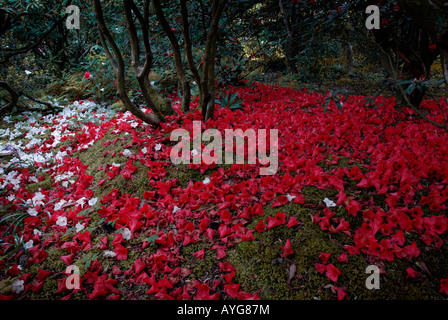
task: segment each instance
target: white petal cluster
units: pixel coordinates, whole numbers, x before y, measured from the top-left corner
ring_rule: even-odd
[[[76,131],[82,130],[92,138],[87,143],[78,145],[78,150],[85,149],[92,145],[100,137],[98,133],[99,128],[93,130],[84,124],[88,122],[100,123],[102,116],[109,120],[117,113],[113,109],[90,101],[85,101],[82,103],[78,101],[61,107],[57,100],[49,101],[54,105],[62,108],[60,112],[53,114],[49,114],[44,116],[38,112],[24,112],[23,114],[28,120],[16,122],[12,128],[0,129],[0,138],[3,138],[0,144],[0,153],[8,145],[14,148],[14,157],[10,159],[6,166],[15,163],[20,163],[21,166],[27,166],[34,165],[35,162],[46,163],[51,163],[62,159],[67,155],[67,151],[54,151],[53,149],[60,145],[64,137],[69,136],[74,136]],[[24,137],[28,141],[24,146],[21,141],[15,142],[17,137]],[[11,116],[6,116],[1,119],[7,123],[13,123]],[[46,147],[46,151],[40,151],[41,147]],[[51,136],[51,143],[45,143]],[[40,108],[40,105],[36,105],[35,108]],[[51,124],[47,127],[43,124]]]

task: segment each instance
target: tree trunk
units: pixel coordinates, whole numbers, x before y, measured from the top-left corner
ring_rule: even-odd
[[[353,48],[352,44],[348,41],[346,43],[346,71],[348,75],[351,75],[353,71],[354,66],[353,53]]]
[[[349,35],[347,29],[345,29],[343,33],[343,39],[345,43],[345,47],[346,67],[346,73],[347,75],[351,75],[353,71],[354,65],[353,49],[353,45],[351,44]]]
[[[174,57],[177,75],[182,87],[182,97],[181,110],[186,113],[189,109],[191,97],[190,85],[187,79],[184,68],[182,62],[182,58],[179,44],[177,39],[169,24],[164,15],[162,7],[159,0],[152,0],[153,6],[156,13],[157,18],[160,23],[170,42],[173,50]]]
[[[149,47],[149,43],[147,39],[144,40],[145,47],[146,59],[144,66],[140,69],[139,64],[139,47],[136,38],[137,34],[132,17],[131,10],[135,13],[142,25],[143,34],[147,33],[145,21],[147,13],[148,2],[145,0],[145,17],[142,17],[140,13],[136,8],[135,3],[131,0],[123,0],[125,10],[128,30],[131,39],[132,61],[134,68],[140,70],[137,74],[138,81],[145,99],[149,107],[153,110],[154,114],[146,114],[137,106],[133,104],[128,95],[125,82],[125,64],[121,53],[117,45],[109,31],[105,23],[101,4],[100,0],[94,0],[95,14],[98,25],[98,29],[101,43],[108,58],[115,72],[117,87],[117,93],[127,110],[138,118],[147,123],[152,125],[159,126],[160,122],[164,120],[163,114],[150,98],[145,85],[152,63],[152,54]],[[109,46],[111,47],[112,51],[110,51]]]
[[[193,58],[192,49],[192,44],[191,39],[189,33],[189,20],[188,22],[189,17],[187,5],[185,0],[180,0],[181,7],[182,23],[182,29],[183,33],[184,41],[185,52],[187,57],[188,66],[193,75],[194,78],[199,88],[199,94],[201,97],[202,93],[200,84],[201,80],[201,77],[197,69]]]
[[[289,72],[292,74],[296,74],[298,72],[297,67],[297,62],[298,46],[295,39],[295,30],[291,23],[289,19],[290,18],[285,11],[282,0],[279,0],[279,7],[281,15],[283,19],[284,25],[287,32],[287,40],[285,53]]]
[[[202,95],[200,98],[200,102],[199,106],[201,110],[204,120],[213,119],[214,115],[215,97],[215,65],[219,20],[226,4],[227,0],[215,0],[213,3],[211,25],[207,37],[204,58],[204,62],[202,70],[202,77],[200,85],[201,85]]]

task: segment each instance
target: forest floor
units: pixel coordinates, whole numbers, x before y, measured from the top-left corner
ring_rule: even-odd
[[[241,110],[217,109],[215,120],[202,124],[202,131],[212,127],[224,134],[225,129],[278,129],[278,171],[273,175],[260,175],[261,164],[172,164],[169,153],[176,142],[170,139],[171,132],[179,127],[192,132],[193,122],[201,119],[194,100],[192,113],[174,115],[159,129],[154,129],[127,113],[117,112],[91,101],[79,101],[69,104],[58,114],[43,116],[33,113],[5,117],[0,124],[0,142],[14,153],[0,158],[0,299],[330,299],[446,299],[448,292],[447,200],[448,196],[448,133],[416,118],[411,110],[395,108],[395,99],[380,95],[375,100],[375,107],[366,107],[365,96],[353,94],[340,97],[342,111],[332,101],[325,112],[326,95],[311,88],[295,88],[255,83],[249,86],[225,89],[243,101]],[[421,104],[434,119],[441,119],[439,105],[447,102],[427,99]],[[80,287],[70,287],[68,265],[79,268]],[[371,283],[367,270],[370,265],[379,269],[378,279]],[[379,284],[379,289],[369,289],[366,283]]]

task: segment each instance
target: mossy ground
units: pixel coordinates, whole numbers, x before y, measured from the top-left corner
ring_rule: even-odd
[[[417,261],[397,260],[381,263],[386,273],[381,275],[380,290],[368,290],[365,284],[368,276],[365,272],[367,266],[379,262],[367,260],[363,255],[349,256],[349,263],[341,263],[335,260],[344,250],[342,245],[351,240],[344,234],[331,234],[320,229],[312,220],[312,216],[322,204],[322,199],[326,197],[334,199],[338,191],[320,189],[306,185],[302,190],[307,206],[291,203],[273,209],[269,204],[263,207],[265,215],[257,217],[245,227],[253,229],[260,220],[266,221],[268,216],[273,216],[280,211],[284,212],[287,218],[295,216],[300,224],[290,228],[283,226],[277,226],[260,234],[255,232],[255,241],[240,242],[227,250],[228,256],[221,261],[229,261],[236,269],[235,283],[241,283],[241,290],[248,292],[258,292],[260,298],[268,300],[335,299],[337,295],[332,288],[332,284],[346,289],[350,299],[438,299],[442,297],[436,293],[440,285],[438,279],[444,275],[444,268],[448,263],[448,249],[424,251]],[[219,277],[220,272],[215,250],[207,250],[211,243],[199,242],[182,248],[183,261],[181,266],[194,271],[190,278],[205,281]],[[102,251],[94,247],[90,250],[78,253],[73,263],[84,273],[91,261],[101,261],[102,270],[108,270],[114,265],[119,266],[122,271],[128,270],[137,258],[145,258],[156,249],[158,245],[154,244],[142,251],[139,246],[148,234],[142,234],[136,238],[131,240],[128,245],[135,249],[129,251],[128,259],[119,261],[109,259],[102,256]],[[60,278],[66,277],[62,273],[67,266],[60,258],[68,253],[64,250],[54,247],[48,250],[49,257],[40,264],[31,266],[30,273],[36,273],[40,269],[52,271],[58,276],[47,279],[41,291],[28,295],[32,299],[56,299],[61,298],[68,293],[57,293]],[[105,138],[97,142],[88,149],[75,154],[85,163],[90,165],[87,174],[93,174],[95,182],[105,178],[104,172],[94,170],[100,160],[107,164],[109,160],[124,164],[127,159],[121,156],[99,158],[91,155],[104,152],[107,148],[101,143],[117,136],[107,134]],[[166,179],[177,178],[180,186],[185,188],[189,181],[201,181],[204,177],[197,171],[184,166],[169,167]],[[321,262],[318,257],[322,253],[333,253],[328,263],[333,263],[342,273],[336,284],[316,271],[315,264]],[[149,299],[146,285],[122,281],[117,284],[125,299]],[[133,175],[136,183],[131,186],[122,181],[120,188],[139,197],[149,187],[145,168],[139,168],[140,174]],[[89,228],[92,234],[92,243],[98,243],[100,237],[104,236],[103,222],[96,212],[88,212],[92,219]],[[294,254],[285,258],[281,257],[281,248],[289,238]],[[409,266],[422,273],[422,277],[416,280],[406,278],[405,270]],[[203,248],[207,248],[203,259],[193,258],[193,253]],[[347,216],[345,209],[333,209],[337,216]],[[79,292],[72,297],[76,299],[87,299],[85,293]],[[111,189],[112,185],[96,191],[104,194]],[[432,274],[425,274],[420,267],[423,263]],[[113,187],[119,185],[122,177],[115,177]],[[116,143],[116,155],[120,152],[121,143]],[[290,269],[294,264],[296,270],[292,275]],[[122,134],[124,146],[127,137]],[[8,284],[4,282],[4,290],[8,289]],[[110,242],[114,236],[112,232],[109,237]],[[349,217],[352,223],[359,222]]]
[[[86,150],[75,151],[70,157],[79,158],[82,163],[88,166],[86,174],[94,177],[92,184],[92,189],[99,200],[114,188],[119,189],[122,194],[129,194],[132,196],[137,196],[142,197],[144,192],[151,189],[147,172],[147,168],[138,161],[133,161],[133,165],[139,167],[132,176],[132,180],[130,181],[119,174],[113,180],[109,180],[105,170],[99,170],[99,166],[105,167],[108,164],[119,164],[122,168],[129,159],[121,153],[126,149],[134,153],[138,153],[139,148],[131,143],[132,137],[124,132],[118,134],[108,131],[103,138],[97,141]],[[106,179],[105,184],[100,187],[96,186],[101,179]],[[105,146],[104,143],[108,141],[115,141],[115,143]]]
[[[241,282],[243,291],[258,292],[260,299],[273,300],[324,299],[336,299],[337,293],[331,289],[332,285],[346,289],[349,299],[369,300],[374,299],[384,300],[388,299],[408,300],[406,299],[430,300],[443,298],[438,292],[440,285],[439,279],[444,276],[445,268],[448,262],[448,250],[445,245],[441,250],[432,249],[425,252],[416,260],[375,261],[366,259],[363,255],[348,256],[348,263],[338,262],[337,257],[344,252],[343,245],[351,242],[347,235],[341,233],[333,234],[323,231],[312,220],[312,214],[316,212],[316,208],[309,208],[299,204],[290,203],[280,207],[273,208],[269,206],[264,207],[265,216],[257,217],[248,227],[254,228],[258,222],[281,211],[285,213],[287,222],[294,215],[300,224],[291,228],[284,226],[275,227],[260,234],[255,232],[255,241],[242,242],[229,250],[229,260],[236,269],[236,281]],[[315,264],[321,262],[318,257],[322,253],[332,253],[328,263],[332,263],[342,272],[336,284],[316,271]],[[371,264],[379,265],[386,272],[380,276],[380,290],[370,290],[365,286],[368,275],[365,270]],[[321,199],[335,194],[331,192],[308,186],[302,190],[307,203],[318,204]],[[281,249],[289,238],[294,254],[285,258],[281,258]],[[423,275],[418,279],[406,279],[406,270],[409,266]],[[348,217],[345,209],[332,210],[339,216]],[[296,269],[294,276],[290,279],[290,269],[293,264]],[[427,267],[431,275],[422,271],[422,263]],[[410,237],[408,244],[419,237]]]

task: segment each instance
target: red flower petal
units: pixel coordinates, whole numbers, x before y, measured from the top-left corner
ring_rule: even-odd
[[[348,263],[348,258],[345,252],[343,252],[337,259],[338,262]]]
[[[319,258],[322,262],[323,264],[327,264],[328,261],[331,255],[331,253],[321,253],[319,256]]]
[[[71,265],[73,261],[75,254],[69,254],[71,255],[62,256],[59,258],[63,261],[68,265]]]
[[[296,217],[294,216],[290,217],[290,218],[287,224],[287,228],[290,228],[299,224],[299,222],[298,222]]]
[[[448,279],[441,279],[440,282],[440,288],[439,292],[443,293],[447,295],[448,295]]]
[[[337,282],[338,278],[338,276],[342,273],[332,264],[328,264],[326,270],[326,276],[331,280],[334,282]]]
[[[294,254],[294,252],[291,246],[290,240],[288,239],[287,238],[285,245],[286,246],[281,247],[282,252],[281,256],[283,257],[287,257],[289,255]]]
[[[266,231],[266,226],[262,220],[260,220],[257,224],[255,228],[255,229],[258,233],[262,233],[262,232]]]
[[[205,254],[205,252],[204,248],[202,249],[201,249],[198,251],[194,253],[193,254],[194,257],[199,259],[203,259]]]
[[[408,277],[414,278],[418,277],[418,273],[413,269],[410,267],[409,266],[406,270],[407,275],[406,278],[410,278]]]
[[[125,248],[120,244],[116,244],[114,250],[115,253],[117,254],[116,259],[119,260],[127,260],[127,256],[128,250]]]
[[[232,298],[236,298],[237,296],[238,291],[241,284],[229,284],[224,286],[224,291]]]
[[[318,263],[317,264],[316,262],[315,267],[318,273],[323,274],[327,269],[327,265],[322,264]]]
[[[274,217],[268,217],[268,222],[267,229],[270,229],[276,226],[278,226],[286,223],[286,216],[284,212],[277,212]]]

